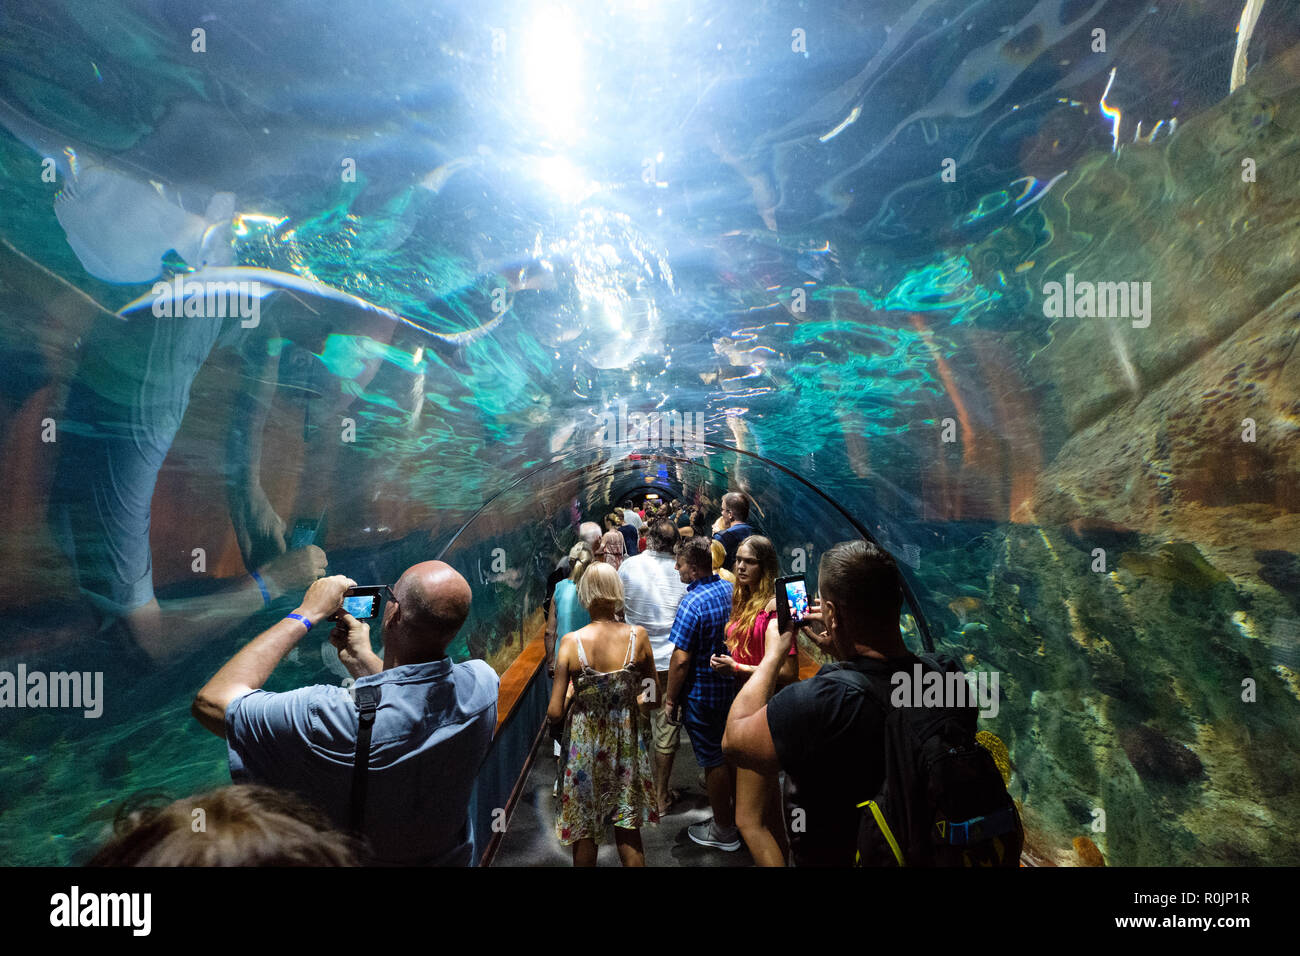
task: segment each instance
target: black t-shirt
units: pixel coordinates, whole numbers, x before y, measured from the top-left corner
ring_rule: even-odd
[[[846,662],[824,665],[816,676],[784,688],[770,700],[767,710],[769,728],[781,767],[786,773],[786,819],[796,866],[851,866],[854,862],[860,813],[857,804],[875,797],[884,778],[884,710],[866,692],[823,676],[832,669],[852,668],[888,686],[892,674],[901,670],[909,672],[918,659],[912,655],[886,660],[858,657]]]

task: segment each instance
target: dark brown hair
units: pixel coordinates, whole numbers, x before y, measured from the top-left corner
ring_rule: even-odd
[[[849,628],[858,633],[868,633],[897,626],[902,603],[902,592],[898,567],[893,557],[879,545],[859,539],[835,544],[822,555],[819,565],[819,576],[821,597],[834,603]]]
[[[682,557],[687,565],[702,571],[707,575],[713,573],[711,546],[711,540],[702,536],[694,536],[683,541],[677,550],[677,554]]]

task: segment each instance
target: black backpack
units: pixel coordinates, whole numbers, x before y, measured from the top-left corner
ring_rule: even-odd
[[[848,666],[826,672],[826,676],[864,691],[885,713],[885,776],[878,794],[862,802],[855,866],[1018,866],[1024,837],[1020,817],[990,752],[975,741],[978,710],[973,707],[895,707],[890,700],[893,688]],[[932,655],[920,657],[926,670],[965,675],[961,666],[950,658]]]

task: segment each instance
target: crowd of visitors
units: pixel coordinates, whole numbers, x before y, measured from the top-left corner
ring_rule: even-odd
[[[577,541],[549,574],[544,605],[546,668],[553,681],[547,715],[557,742],[556,833],[577,866],[595,866],[598,846],[611,828],[622,865],[646,865],[641,829],[669,814],[680,797],[670,786],[683,726],[702,771],[711,817],[685,828],[690,841],[725,852],[747,846],[757,866],[851,865],[862,860],[860,824],[886,780],[887,741],[899,726],[887,704],[891,677],[935,663],[911,654],[899,634],[902,580],[893,557],[863,539],[835,545],[820,556],[816,594],[800,623],[785,623],[779,549],[751,526],[752,501],[742,492],[728,492],[710,538],[705,510],[653,501],[611,510],[603,523],[581,523]],[[468,865],[471,861],[469,810],[472,790],[496,729],[498,675],[480,659],[453,664],[446,650],[470,614],[471,586],[448,564],[432,560],[412,566],[385,593],[383,658],[372,651],[369,626],[344,610],[344,595],[356,582],[339,574],[312,583],[297,609],[244,646],[197,693],[192,710],[201,725],[225,740],[234,786],[131,814],[91,862],[98,865]],[[310,630],[325,621],[334,623],[329,641],[356,682],[350,690],[322,684],[275,694],[263,689],[273,670]],[[995,863],[1018,860],[1021,834],[1016,808],[989,804],[976,829],[940,837],[937,851]],[[799,630],[837,661],[801,682],[796,634]],[[974,741],[974,716],[953,730],[954,755]],[[211,836],[188,827],[196,806],[215,824]],[[881,828],[900,864],[904,856],[881,815]]]
[[[601,833],[594,821],[613,823],[623,863],[641,862],[639,838],[622,834],[668,813],[680,797],[669,785],[683,725],[704,777],[712,818],[687,828],[691,841],[730,852],[746,843],[760,865],[785,865],[787,841],[776,771],[736,767],[723,753],[723,735],[736,691],[758,668],[776,626],[775,583],[780,571],[777,552],[769,539],[751,535],[749,497],[739,492],[726,494],[712,538],[701,532],[709,526],[703,508],[670,507],[667,503],[647,502],[639,513],[628,507],[611,511],[595,556],[618,569],[619,588],[616,600],[627,634],[612,626],[600,629],[608,642],[602,661],[610,664],[625,645],[628,656],[621,674],[630,673],[637,635],[644,632],[651,656],[644,689],[629,681],[606,681],[624,695],[617,702],[602,698],[601,706],[617,717],[602,732],[643,733],[646,750],[653,749],[651,780],[633,783],[636,795],[648,788],[654,813],[643,812],[623,784],[576,790],[569,779],[591,773],[583,763],[593,747],[614,755],[613,741],[596,739],[578,699],[578,687],[591,688],[596,674],[583,656],[584,640],[596,623],[568,634],[557,620],[552,630],[563,636],[549,716],[563,728],[563,765],[557,831],[563,844],[573,843],[575,865],[593,862]],[[640,549],[624,560],[617,541],[641,521]],[[788,684],[797,678],[797,651],[792,643],[779,669],[778,681]],[[644,726],[635,723],[637,696],[651,704]],[[619,768],[632,776],[643,772],[640,762]],[[570,691],[567,675],[576,674]],[[577,550],[569,558],[578,567]]]
[[[702,509],[646,509],[645,551],[626,560],[619,571],[625,633],[619,646],[618,625],[610,621],[602,666],[611,666],[620,646],[625,652],[624,673],[629,673],[643,631],[650,649],[639,702],[662,698],[646,725],[633,722],[638,690],[632,680],[622,682],[619,702],[602,704],[625,732],[638,734],[635,752],[654,749],[653,784],[643,761],[617,763],[637,795],[653,790],[653,809],[666,816],[677,799],[668,782],[683,725],[703,776],[712,818],[686,827],[690,841],[727,852],[747,846],[757,866],[846,866],[862,861],[859,826],[869,805],[898,863],[958,854],[982,864],[1015,865],[1022,837],[1017,814],[997,781],[989,788],[980,773],[997,774],[986,752],[973,764],[974,712],[927,714],[911,736],[888,723],[891,676],[936,664],[911,654],[899,635],[902,580],[894,559],[876,544],[860,540],[838,544],[822,554],[814,599],[799,624],[780,627],[777,587],[781,572],[777,547],[750,524],[752,501],[741,491],[725,494],[711,538],[697,532],[708,523]],[[886,778],[886,740],[892,726],[896,739],[920,740],[943,729],[946,752],[966,762],[970,797],[983,786],[987,812],[973,829],[960,822],[936,839],[923,819],[901,850],[877,802]],[[613,824],[624,864],[643,863],[638,829],[657,815],[626,796],[573,809],[572,800],[590,800],[581,790],[560,803],[558,829],[564,843],[577,832],[598,842],[595,820]],[[570,754],[589,752],[594,743],[576,744],[589,734],[564,715],[564,676],[558,669],[550,718],[564,723]],[[796,632],[801,629],[836,661],[800,682]],[[595,862],[595,843],[574,849],[575,864]],[[585,681],[594,674],[584,657],[579,661]],[[591,821],[575,831],[572,819]]]

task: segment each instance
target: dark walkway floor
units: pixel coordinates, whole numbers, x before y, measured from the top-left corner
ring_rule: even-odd
[[[647,866],[752,866],[754,861],[745,847],[733,852],[699,846],[690,840],[686,831],[688,825],[708,820],[711,814],[703,786],[702,773],[694,757],[687,733],[683,732],[672,772],[671,785],[681,792],[681,798],[668,816],[657,825],[649,825],[641,831]],[[548,735],[542,741],[524,788],[494,860],[493,866],[572,866],[572,850],[561,845],[555,833],[556,799],[551,792],[556,778],[556,759],[551,756],[553,744]],[[616,867],[620,865],[611,827],[599,848],[598,865]]]

